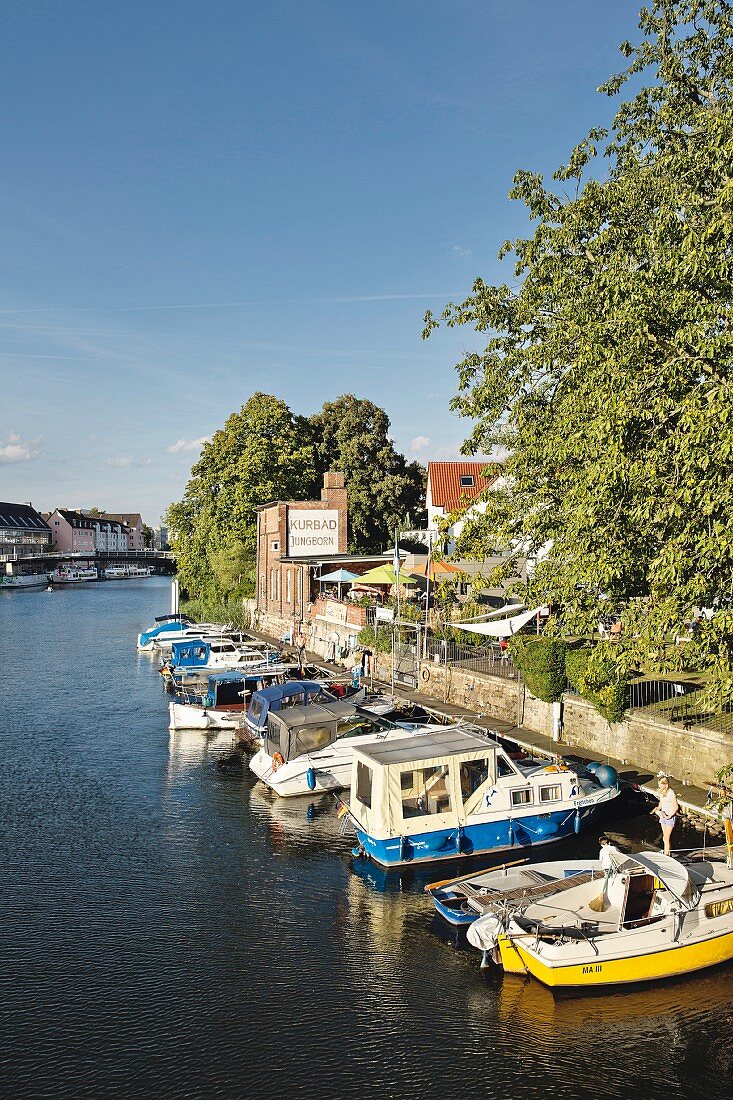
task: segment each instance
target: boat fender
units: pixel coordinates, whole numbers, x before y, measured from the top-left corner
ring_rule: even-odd
[[[306,779],[307,785],[309,790],[313,791],[316,787],[316,775],[314,767],[308,767],[306,774]]]
[[[463,838],[463,829],[460,825],[456,830],[455,841],[455,849],[458,854],[460,854],[462,850]]]
[[[424,668],[421,672],[421,679],[427,682],[430,678],[430,672],[428,668]]]
[[[508,827],[508,838],[509,846],[513,848],[515,841],[515,834],[513,824],[510,819]]]
[[[602,787],[610,788],[615,787],[618,781],[618,774],[616,769],[609,765],[600,765],[595,773],[596,779]]]
[[[400,860],[405,861],[411,857],[411,846],[407,836],[402,836],[400,840]]]
[[[576,809],[574,817],[574,831],[576,835],[580,834],[581,828],[581,817],[579,809]]]
[[[276,752],[272,758],[272,771],[274,772],[278,770],[285,762],[283,755],[279,752]]]

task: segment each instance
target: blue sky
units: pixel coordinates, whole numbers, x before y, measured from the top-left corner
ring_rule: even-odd
[[[201,442],[257,389],[278,395],[297,413],[309,414],[345,391],[370,399],[387,410],[399,449],[421,460],[456,456],[469,427],[447,409],[455,387],[454,364],[476,339],[467,329],[420,340],[424,310],[466,295],[475,276],[511,280],[510,264],[495,260],[503,239],[528,232],[524,209],[506,198],[514,172],[522,167],[550,174],[591,125],[609,121],[615,104],[594,91],[600,82],[623,67],[617,43],[636,36],[637,0],[267,0],[131,0],[115,5],[84,0],[5,0],[0,17],[1,146],[0,221],[0,499],[141,512],[150,524],[180,495]]]

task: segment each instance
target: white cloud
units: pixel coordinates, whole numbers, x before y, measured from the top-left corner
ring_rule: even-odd
[[[205,443],[209,442],[209,437],[204,436],[197,439],[188,441],[184,439],[180,439],[174,444],[167,448],[167,452],[171,454],[176,454],[184,452],[191,452],[201,450]]]
[[[419,435],[411,440],[411,453],[419,453],[425,450],[428,446],[430,441],[428,437]]]
[[[107,459],[105,464],[110,467],[117,468],[126,468],[147,466],[151,464],[152,460],[150,458],[135,460],[130,455],[123,455]]]
[[[0,447],[0,464],[11,464],[31,461],[41,456],[40,439],[32,440],[23,440],[18,434],[10,433],[6,443]]]
[[[465,458],[466,457],[461,455],[459,443],[439,447],[436,452],[436,458],[444,460]]]
[[[473,254],[473,249],[463,247],[457,244],[453,244],[452,251],[455,256],[462,259],[466,258],[470,258]]]

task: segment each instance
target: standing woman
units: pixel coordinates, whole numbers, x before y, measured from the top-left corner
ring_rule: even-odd
[[[669,783],[669,776],[661,772],[658,777],[659,797],[659,804],[651,812],[658,815],[664,840],[664,854],[670,855],[670,843],[671,835],[675,825],[679,807],[677,798]]]

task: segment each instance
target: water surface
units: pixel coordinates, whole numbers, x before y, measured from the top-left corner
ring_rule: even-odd
[[[2,903],[0,974],[0,1063],[6,1096],[354,1096],[525,1097],[722,1096],[732,1080],[733,971],[729,966],[695,978],[606,996],[555,998],[538,984],[479,971],[478,956],[434,917],[419,873],[386,876],[370,865],[354,864],[329,799],[274,801],[250,781],[219,778],[214,761],[230,744],[229,734],[168,733],[166,704],[153,658],[135,652],[135,635],[168,606],[168,581],[153,579],[0,595],[0,626],[7,656],[0,765],[0,875]],[[656,838],[654,823],[642,809],[609,824],[615,836],[636,846]],[[572,843],[585,854],[596,853],[595,837]]]

